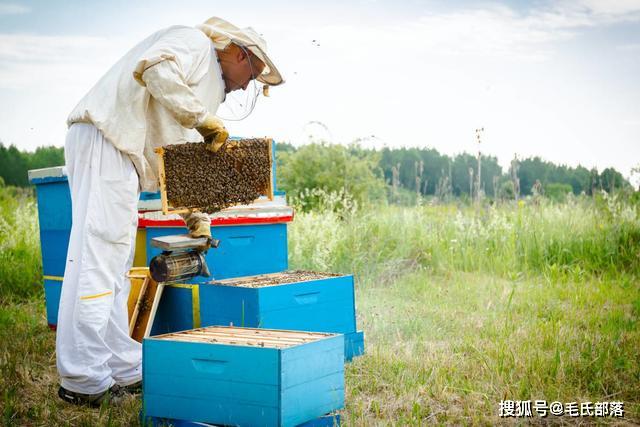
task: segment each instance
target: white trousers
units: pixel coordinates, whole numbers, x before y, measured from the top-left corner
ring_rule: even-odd
[[[128,385],[141,380],[142,346],[129,336],[127,303],[130,287],[126,274],[132,266],[137,224],[138,178],[131,160],[112,145],[94,125],[77,123],[68,129],[65,146],[65,160],[72,201],[72,226],[59,309],[56,342],[57,364],[62,386],[71,391],[88,394],[101,393],[115,383]]]

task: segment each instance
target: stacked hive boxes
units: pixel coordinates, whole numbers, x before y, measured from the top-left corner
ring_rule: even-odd
[[[364,353],[363,333],[357,330],[353,276],[316,273],[299,274],[287,272],[287,224],[294,218],[281,193],[271,202],[225,210],[212,218],[212,234],[221,241],[219,248],[208,251],[206,258],[215,280],[200,278],[189,283],[169,285],[164,291],[151,335],[167,334],[208,326],[229,326],[342,334],[338,340],[342,346],[339,352],[334,349],[328,359],[339,357],[348,359]],[[71,224],[71,205],[67,180],[63,168],[51,168],[29,172],[29,178],[36,186],[37,192],[48,323],[55,328],[62,279]],[[134,266],[146,266],[159,250],[150,246],[151,239],[158,236],[186,233],[184,223],[179,217],[161,215],[152,211],[160,209],[159,195],[143,193],[139,204],[140,214]],[[211,350],[204,350],[208,358],[192,356],[190,366],[202,365],[205,372],[221,369],[233,377],[236,364],[210,363],[216,345],[210,345]],[[148,388],[145,377],[145,407],[161,408],[156,412],[147,413],[156,417],[179,418],[186,414],[171,412],[171,405],[156,404],[154,391]],[[150,349],[159,346],[171,350],[172,339],[167,336],[158,343],[155,338],[145,342],[145,367],[155,359]],[[190,357],[180,352],[197,348],[180,344],[163,356],[169,364],[173,357]],[[327,411],[340,408],[343,402],[338,397]],[[294,426],[282,414],[277,424]],[[280,351],[281,362],[290,350]],[[317,370],[315,364],[307,364],[305,369]],[[255,354],[269,349],[252,348]],[[213,421],[191,417],[195,421]],[[239,354],[247,350],[238,347]],[[293,417],[297,424],[302,419]],[[329,418],[330,426],[336,421]],[[285,375],[283,371],[273,375]]]
[[[246,209],[231,209],[212,218],[212,232],[225,242],[220,251],[209,251],[206,262],[216,270],[216,277],[223,278],[277,272],[287,269],[287,237],[286,224],[293,219],[293,210],[286,205],[282,194],[272,202],[262,204],[260,208]],[[29,171],[29,181],[36,186],[47,317],[47,321],[52,330],[56,327],[59,301],[71,226],[71,200],[67,178],[63,166]],[[140,210],[134,267],[146,267],[156,252],[150,246],[150,239],[159,235],[185,233],[184,222],[178,217],[168,217],[145,211],[159,208],[159,198],[158,194],[142,193],[139,204]],[[173,300],[170,295],[167,300]]]

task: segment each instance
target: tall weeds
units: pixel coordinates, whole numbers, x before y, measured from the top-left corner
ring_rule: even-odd
[[[595,201],[589,198],[574,198],[563,204],[544,202],[535,204],[522,201],[518,204],[508,203],[478,208],[461,205],[429,205],[418,207],[378,206],[344,210],[327,208],[319,211],[298,214],[290,229],[290,260],[293,268],[312,268],[354,273],[369,276],[387,276],[415,268],[423,268],[438,272],[450,271],[487,272],[509,277],[525,274],[563,275],[578,278],[584,274],[615,274],[622,271],[632,273],[639,272],[640,238],[640,216],[636,207],[620,199],[604,195]]]
[[[32,191],[28,189],[0,186],[0,301],[19,299],[24,299],[42,292],[42,274],[39,235],[36,206]]]

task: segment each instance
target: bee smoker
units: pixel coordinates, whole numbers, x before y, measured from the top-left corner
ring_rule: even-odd
[[[189,279],[197,276],[210,277],[211,275],[205,260],[204,254],[209,246],[217,248],[220,240],[210,239],[206,237],[194,238],[186,234],[182,235],[172,235],[153,238],[151,241],[151,246],[164,250],[161,254],[154,257],[151,261],[149,266],[151,276],[157,283],[175,283]]]

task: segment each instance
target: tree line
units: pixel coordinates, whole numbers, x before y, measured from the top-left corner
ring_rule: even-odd
[[[495,156],[487,155],[481,156],[463,153],[452,156],[443,154],[432,148],[385,148],[376,151],[355,145],[345,147],[325,144],[311,144],[296,148],[289,144],[278,144],[278,187],[292,194],[303,188],[321,187],[333,192],[346,184],[356,191],[356,198],[360,198],[360,188],[368,187],[369,197],[371,192],[379,194],[381,186],[386,187],[390,200],[402,200],[409,193],[421,196],[457,197],[476,198],[478,193],[493,198],[506,198],[542,194],[561,199],[568,193],[590,195],[602,190],[609,192],[630,187],[629,182],[615,168],[607,168],[600,172],[595,168],[589,169],[582,166],[572,167],[557,164],[535,157],[512,160],[508,170],[503,170]]]
[[[13,145],[6,147],[0,141],[0,176],[6,185],[24,187],[29,185],[27,171],[32,169],[36,169],[64,165],[64,152],[63,148],[52,146],[46,146],[38,147],[34,152],[22,151]]]
[[[472,197],[479,191],[490,197],[509,197],[513,195],[528,196],[537,192],[585,194],[589,195],[601,190],[610,192],[630,186],[621,173],[611,167],[600,171],[581,166],[573,167],[555,164],[537,157],[514,159],[506,172],[499,164],[495,156],[482,155],[480,165],[480,180],[478,180],[478,156],[466,153],[451,156],[443,154],[432,148],[384,148],[380,150],[367,149],[355,144],[347,146],[320,143],[310,144],[297,148],[287,143],[277,143],[276,148],[278,168],[278,188],[294,194],[306,188],[322,188],[329,191],[345,190],[359,198],[376,198],[386,195],[397,196],[409,192],[424,196],[439,196]],[[0,142],[0,175],[6,185],[28,186],[27,170],[64,165],[64,151],[62,147],[48,146],[38,147],[34,152],[22,151],[13,145],[7,147]]]
[[[515,190],[514,186],[518,188],[518,194],[523,196],[530,195],[549,187],[553,188],[560,186],[576,195],[583,193],[590,195],[595,191],[602,190],[609,192],[626,187],[630,185],[620,172],[612,168],[607,168],[600,172],[595,168],[589,169],[582,166],[571,167],[546,161],[537,156],[523,159],[513,158],[509,170],[503,171],[495,156],[481,155],[481,171],[480,190],[488,196],[498,196],[507,189]],[[413,191],[417,191],[424,195],[437,195],[445,180],[454,196],[470,196],[478,189],[474,188],[478,175],[478,155],[463,153],[452,156],[439,153],[436,149],[420,148],[406,148],[394,149],[384,148],[382,152],[381,167],[386,181],[393,185],[394,173],[399,181],[398,185]]]

